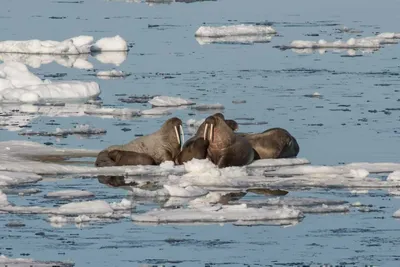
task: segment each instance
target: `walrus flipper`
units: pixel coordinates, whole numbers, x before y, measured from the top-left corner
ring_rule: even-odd
[[[107,149],[101,151],[98,155],[95,162],[95,166],[98,167],[105,167],[116,166],[116,165],[115,161],[114,161],[110,158],[109,153]]]
[[[144,153],[140,153],[132,151],[116,150],[114,150],[108,153],[108,154],[111,159],[115,162],[115,166],[140,165],[156,165],[155,160],[149,155]]]

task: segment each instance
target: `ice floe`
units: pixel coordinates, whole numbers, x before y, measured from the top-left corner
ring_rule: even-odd
[[[18,185],[28,183],[33,183],[42,180],[42,176],[32,173],[21,172],[15,171],[11,172],[5,171],[0,171],[0,186],[7,186]]]
[[[192,108],[200,111],[213,110],[222,110],[226,108],[222,105],[223,104],[217,103],[215,104],[200,104],[193,107]]]
[[[283,176],[292,175],[290,176],[299,175],[319,175],[330,174],[337,175],[339,174],[345,177],[363,178],[368,176],[369,172],[364,169],[351,169],[347,167],[343,167],[337,166],[334,167],[330,166],[297,166],[293,167],[270,171],[266,171],[264,174],[267,176]]]
[[[91,36],[79,36],[67,39],[63,41],[55,41],[49,40],[43,41],[35,39],[34,40],[14,41],[13,40],[0,42],[0,52],[7,53],[39,54],[67,55],[86,54],[94,51],[98,52],[113,51],[127,51],[128,49],[126,41],[118,35],[116,36],[103,38],[94,43],[94,38]]]
[[[20,132],[19,135],[34,136],[60,136],[75,135],[73,134],[80,135],[98,135],[107,133],[107,131],[103,129],[93,128],[89,125],[85,124],[86,125],[78,125],[71,129],[66,129],[56,128],[55,132],[41,131],[36,131],[29,130],[24,132]]]
[[[194,102],[177,97],[161,96],[155,96],[154,98],[148,101],[152,106],[159,107],[173,107],[178,106],[191,105],[195,104]]]
[[[400,209],[398,210],[395,212],[394,211],[393,217],[398,218],[400,218]]]
[[[196,37],[196,41],[201,45],[212,44],[248,44],[263,43],[267,43],[271,41],[272,37],[268,35],[256,35],[254,36],[235,36],[213,37]]]
[[[236,36],[260,35],[276,34],[276,31],[272,27],[268,26],[261,25],[239,24],[241,25],[218,26],[203,26],[199,27],[195,34],[196,37],[215,37]]]
[[[138,214],[132,215],[132,220],[136,222],[159,223],[187,223],[200,222],[215,223],[224,222],[247,221],[263,221],[289,219],[299,219],[304,216],[301,211],[286,207],[275,209],[277,208],[249,208],[246,204],[234,205],[224,205],[217,204],[213,205],[205,205],[179,209],[158,209],[152,210],[143,214]]]
[[[97,96],[100,94],[100,89],[98,84],[94,82],[68,81],[52,82],[48,80],[43,81],[28,70],[28,69],[24,64],[17,62],[6,63],[0,64],[0,102],[31,102],[52,101],[62,99],[85,99]]]
[[[31,266],[40,267],[51,267],[55,266],[64,267],[73,267],[74,263],[70,262],[52,261],[39,261],[29,258],[9,258],[4,255],[0,255],[0,264],[4,266],[13,267],[17,267],[15,266],[22,267],[33,267]]]
[[[98,108],[86,110],[83,112],[88,115],[97,115],[110,116],[114,116],[131,117],[140,116],[141,112],[141,111],[137,109],[123,108],[106,108],[102,107],[104,108]]]
[[[83,198],[87,198],[94,197],[94,194],[91,192],[83,190],[62,190],[60,191],[56,191],[47,193],[45,196],[45,197],[49,198],[66,199]]]
[[[111,70],[109,71],[100,71],[96,74],[98,78],[105,79],[119,78],[123,78],[129,76],[130,74],[122,71],[116,70]]]

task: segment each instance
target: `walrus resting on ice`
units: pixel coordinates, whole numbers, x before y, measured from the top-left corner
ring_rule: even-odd
[[[205,120],[205,127],[203,137],[204,139],[209,141],[209,145],[207,151],[207,157],[220,168],[232,166],[243,166],[251,163],[254,158],[254,151],[251,145],[247,139],[239,135],[236,135],[226,123],[224,119],[219,116],[212,115]]]
[[[142,163],[151,163],[151,165],[158,165],[165,161],[173,161],[181,150],[181,146],[184,141],[184,135],[182,127],[182,122],[178,117],[174,117],[167,120],[158,131],[146,136],[139,137],[124,145],[117,145],[111,146],[105,149],[98,154],[95,164],[98,167],[111,166],[115,166],[118,164],[127,165],[121,163],[129,163],[129,165],[145,165]],[[132,152],[136,153],[126,153],[123,151]],[[117,152],[112,152],[116,150]]]
[[[205,159],[207,156],[207,152],[209,141],[204,138],[205,123],[204,121],[199,127],[195,135],[189,139],[188,138],[187,142],[183,145],[182,150],[179,154],[175,159],[175,164],[180,165],[193,159],[193,158],[200,159]],[[234,131],[238,129],[238,125],[236,121],[232,120],[225,120],[224,115],[220,113],[217,113],[212,116],[216,116],[224,120],[227,125]]]
[[[289,158],[296,157],[298,154],[300,149],[296,139],[286,130],[281,128],[272,128],[260,133],[256,133],[248,134],[242,133],[237,135],[242,136],[248,140],[252,146],[255,151],[254,159],[264,159],[285,158]]]

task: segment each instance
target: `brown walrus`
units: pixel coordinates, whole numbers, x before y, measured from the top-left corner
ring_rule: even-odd
[[[167,120],[158,131],[146,136],[135,139],[128,143],[123,145],[117,145],[111,146],[105,149],[98,154],[95,164],[97,167],[110,166],[116,166],[116,162],[111,157],[112,155],[117,156],[120,154],[116,153],[109,153],[115,150],[135,152],[140,156],[137,158],[131,158],[125,159],[124,157],[120,157],[117,161],[132,163],[129,165],[140,165],[143,161],[150,162],[150,157],[155,162],[151,162],[157,165],[165,161],[173,161],[180,152],[182,143],[184,142],[184,135],[182,127],[182,122],[178,117],[174,117]],[[128,157],[133,156],[129,153]]]
[[[249,134],[243,133],[237,134],[244,137],[250,142],[255,152],[254,160],[260,159],[289,158],[296,157],[298,154],[300,149],[296,139],[287,131],[281,128],[272,128],[260,133],[255,133]]]
[[[116,150],[112,150],[112,151],[108,153],[109,157],[115,162],[115,166],[134,165],[156,165],[156,164],[153,158],[148,155],[143,153],[139,153],[131,151]]]
[[[232,166],[243,166],[251,163],[254,158],[254,151],[251,145],[247,139],[239,135],[236,135],[226,123],[224,119],[219,116],[212,115],[205,120],[205,126],[203,138],[209,141],[209,145],[207,151],[207,157],[220,168]]]
[[[175,160],[175,164],[180,165],[193,159],[193,158],[200,159],[205,159],[207,156],[207,149],[209,144],[208,140],[204,139],[205,121],[199,127],[195,135],[189,139],[187,141],[183,146],[181,151]],[[220,113],[217,113],[212,116],[217,116],[224,120],[227,125],[234,131],[238,129],[238,125],[236,121],[232,120],[225,120],[224,115]]]

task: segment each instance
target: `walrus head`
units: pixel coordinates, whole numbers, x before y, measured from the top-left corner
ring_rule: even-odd
[[[176,145],[181,151],[181,148],[184,143],[184,134],[182,126],[182,122],[179,118],[175,117],[168,119],[162,126],[159,131],[167,141],[172,145]]]
[[[205,128],[203,136],[204,140],[208,140],[211,146],[215,146],[221,148],[228,146],[234,142],[235,136],[232,129],[228,125],[225,120],[225,119],[218,115],[217,116],[213,115],[208,117],[205,121]]]

